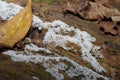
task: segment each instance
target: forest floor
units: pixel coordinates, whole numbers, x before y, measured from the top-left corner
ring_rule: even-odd
[[[74,13],[68,12],[64,13],[64,9],[63,6],[66,5],[66,0],[52,0],[49,2],[36,2],[38,3],[33,2],[33,14],[39,17],[44,21],[52,22],[56,20],[60,20],[71,26],[73,26],[78,29],[88,32],[88,33],[96,38],[96,42],[93,43],[96,45],[101,46],[101,48],[100,50],[102,54],[105,58],[104,59],[100,61],[98,60],[103,67],[107,70],[107,73],[99,73],[101,74],[112,79],[113,80],[119,80],[120,78],[120,24],[118,21],[117,25],[118,35],[112,36],[114,35],[109,34],[105,34],[100,28],[97,20],[88,20],[82,19],[80,16],[76,15],[72,14]],[[44,67],[40,65],[40,63],[37,64],[20,62],[13,62],[9,56],[2,54],[0,54],[0,80],[38,80],[33,78],[35,76],[36,76],[41,80],[52,80],[56,79],[54,77],[49,74],[51,73],[46,72]],[[61,55],[61,54],[68,57],[74,60],[74,58],[76,62],[82,64],[87,67],[91,69],[93,68],[89,65],[90,64],[79,62],[83,60],[78,60],[77,62],[77,56],[73,57],[74,54],[70,55],[67,54],[72,52],[67,52],[63,50],[66,54],[63,54],[62,54],[61,49],[59,54]],[[23,8],[26,4],[27,0],[7,0],[5,1],[10,2],[23,6]],[[118,0],[110,0],[111,5],[119,10],[120,10],[120,1]],[[65,76],[65,80],[79,80],[80,78],[81,77],[68,78],[68,76]],[[35,33],[36,34],[37,31],[36,30],[32,33],[31,30],[27,36],[28,36],[31,38],[36,35],[30,35],[33,34]],[[44,46],[42,43],[40,44],[34,41],[33,42],[33,43],[39,46]],[[57,51],[59,48],[55,50],[53,49],[52,51],[58,52]],[[40,36],[44,35],[44,32],[40,34]],[[0,25],[4,24],[1,20]],[[72,35],[72,34],[73,33],[69,34]],[[16,49],[15,47],[14,50]],[[7,50],[6,48],[5,50]]]

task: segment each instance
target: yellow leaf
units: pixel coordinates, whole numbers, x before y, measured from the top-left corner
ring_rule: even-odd
[[[4,45],[6,47],[12,48],[15,44],[25,37],[29,30],[32,22],[32,9],[31,8],[32,4],[32,0],[29,0],[25,8],[22,10],[9,21],[4,25],[0,27],[0,44]]]

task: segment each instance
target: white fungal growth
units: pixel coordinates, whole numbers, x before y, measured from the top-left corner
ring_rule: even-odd
[[[51,23],[49,22],[44,22],[37,17],[35,16],[33,16],[33,24],[32,22],[33,27],[38,27],[38,29],[46,28],[50,26],[52,26],[52,28],[48,28],[49,29],[44,38],[44,40],[43,40],[45,45],[49,44],[51,42],[55,42],[53,43],[57,46],[60,46],[67,50],[72,49],[70,48],[65,46],[65,44],[69,41],[73,43],[77,44],[81,47],[82,55],[83,59],[88,62],[94,67],[96,71],[102,72],[103,71],[107,71],[101,66],[100,65],[95,58],[91,55],[90,51],[94,48],[94,45],[91,43],[95,41],[95,38],[91,36],[91,35],[84,31],[78,30],[80,29],[76,29],[73,27],[71,27],[63,22],[58,20],[59,21],[55,21]],[[6,20],[12,17],[20,11],[23,8],[17,5],[12,3],[8,3],[1,1],[0,2],[1,5],[0,6],[1,10],[0,8],[0,17],[4,20]],[[62,29],[65,33],[68,33],[72,31],[76,32],[74,33],[76,34],[72,37],[71,37],[68,35],[64,36],[62,35],[60,30]]]
[[[32,51],[39,52],[37,51],[42,51],[48,53],[52,53],[50,50],[40,47],[37,46],[31,43],[31,44],[26,45],[25,48],[26,49]]]
[[[48,31],[45,36],[43,41],[45,45],[47,45],[52,42],[57,46],[59,46],[65,49],[66,50],[71,50],[71,47],[68,47],[65,45],[68,41],[74,43],[79,46],[81,47],[82,55],[83,60],[88,62],[94,67],[96,71],[102,72],[102,71],[106,72],[106,70],[97,62],[96,58],[91,55],[91,51],[93,50],[94,51],[98,51],[98,53],[101,53],[97,50],[100,48],[96,48],[95,45],[92,44],[93,41],[94,43],[96,39],[86,32],[84,31],[78,30],[80,29],[76,29],[73,27],[69,26],[63,22],[58,20],[59,21],[55,21],[51,23],[52,28],[48,29]],[[62,35],[62,34],[61,30],[65,32],[63,33],[68,33],[74,31],[75,33],[76,34],[72,37],[68,35]]]
[[[59,72],[61,70],[65,72],[69,77],[73,78],[75,76],[82,76],[80,75],[84,76],[81,78],[84,80],[98,80],[96,79],[100,78],[104,80],[109,80],[109,78],[103,76],[85,67],[82,67],[84,66],[78,64],[72,60],[66,57],[56,56],[43,56],[39,54],[33,54],[27,51],[24,53],[28,53],[26,54],[23,53],[25,52],[20,52],[9,50],[5,52],[3,52],[3,54],[11,56],[11,59],[16,62],[27,62],[25,63],[31,62],[36,63],[34,64],[40,63],[45,67],[47,72],[48,72],[54,77],[58,80],[62,80],[64,79],[64,75],[63,74]],[[69,62],[73,65],[72,66],[68,66],[68,65],[59,61],[62,61],[60,60]],[[53,62],[52,62],[53,60],[59,62],[56,64]]]
[[[43,39],[44,45],[50,45],[48,44],[52,42],[56,45],[54,46],[59,46],[65,49],[66,50],[71,50],[72,48],[73,47],[68,47],[65,45],[68,41],[73,43],[81,47],[82,55],[83,60],[89,62],[96,71],[100,72],[104,71],[105,72],[107,71],[99,64],[94,56],[93,57],[91,52],[93,52],[97,54],[99,54],[99,56],[103,57],[104,56],[100,55],[100,51],[99,52],[100,47],[93,44],[93,43],[97,40],[85,31],[81,31],[80,29],[76,29],[72,26],[70,26],[59,20],[57,20],[51,23],[52,22],[44,22],[40,19],[37,17],[33,15],[33,21],[32,25],[33,27],[37,27],[40,30],[44,28],[44,29],[48,29],[48,31],[44,37],[44,41]],[[25,51],[20,52],[9,50],[5,52],[3,52],[3,54],[11,56],[11,59],[16,62],[24,62],[29,63],[27,62],[32,62],[36,64],[36,63],[40,63],[45,67],[47,72],[48,72],[58,80],[62,80],[64,79],[64,75],[63,74],[59,72],[59,70],[63,70],[68,76],[73,78],[74,76],[78,76],[83,75],[82,79],[80,80],[96,80],[99,78],[101,78],[105,80],[107,80],[109,79],[83,66],[78,64],[72,60],[66,57],[62,57],[57,55],[51,56],[43,56],[39,54],[33,54],[32,51],[44,51],[47,53],[52,53],[51,51],[44,48],[40,48],[37,46],[32,44],[28,44],[27,46],[26,44]],[[20,6],[12,3],[7,3],[1,0],[0,1],[0,18],[3,20],[8,20],[10,19],[18,13],[19,13],[20,10],[24,8]],[[67,64],[63,63],[59,63],[62,59],[63,60],[70,62],[74,67],[70,66],[72,67],[67,66]],[[67,34],[71,32],[72,32],[76,33],[72,36],[68,35],[62,35],[61,29],[64,33],[66,33]],[[52,61],[54,60],[58,62],[58,63],[59,64],[54,64]],[[67,67],[67,71],[66,69]],[[32,52],[29,52],[30,51]],[[25,54],[26,53],[28,54]]]

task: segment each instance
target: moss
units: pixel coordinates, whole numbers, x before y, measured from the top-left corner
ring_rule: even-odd
[[[44,0],[34,0],[32,1],[37,3],[39,2],[42,2]]]
[[[48,4],[48,5],[52,3],[54,0],[33,0],[33,2],[40,3],[40,2],[44,2]]]
[[[48,4],[50,4],[54,1],[52,0],[45,0],[45,2]]]
[[[26,70],[26,74],[28,74],[32,76],[36,76],[37,77],[41,79],[39,80],[55,80],[55,78],[51,76],[48,72],[45,71],[45,67],[44,69],[40,64],[37,64],[37,66],[35,70]]]
[[[18,79],[22,77],[25,77],[25,75],[17,72],[18,71],[14,71],[10,74],[10,78],[13,79]]]
[[[109,66],[117,70],[120,70],[120,66],[118,65],[114,65],[109,63]]]
[[[118,65],[119,66],[115,66],[115,69],[120,70],[120,66]]]
[[[97,41],[99,41],[99,43],[103,43],[107,41],[108,40],[99,36],[94,35]]]

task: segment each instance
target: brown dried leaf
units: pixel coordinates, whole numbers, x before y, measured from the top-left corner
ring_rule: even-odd
[[[101,21],[100,23],[100,27],[101,25],[102,27],[106,33],[110,33],[114,35],[115,35],[119,32],[118,31],[114,29],[115,25],[115,23],[113,22],[105,21]]]
[[[85,9],[89,8],[89,4],[90,5],[88,1],[86,0],[69,0],[69,3],[68,1],[67,5],[64,6],[64,10],[67,11],[73,12],[75,14],[79,14],[80,16],[80,12],[84,10]]]
[[[77,14],[81,16],[85,19],[89,20],[93,20],[102,19],[106,17],[109,18],[114,17],[114,16],[118,18],[115,20],[120,20],[120,11],[117,9],[111,7],[107,7],[100,3],[97,3],[86,0],[70,0],[67,5],[66,7],[65,5],[65,10],[68,11],[70,11],[74,13],[75,14]],[[113,20],[114,22],[114,19]]]
[[[4,45],[6,47],[12,48],[15,44],[25,37],[31,25],[32,19],[32,12],[31,8],[32,0],[29,0],[27,6],[22,10],[14,17],[4,25],[0,27],[0,44]]]
[[[118,9],[106,7],[101,4],[90,2],[90,6],[91,5],[89,10],[87,12],[86,10],[86,16],[84,16],[85,18],[90,20],[95,19],[101,19],[99,18],[104,19],[106,16],[106,18],[110,18],[114,16],[118,16],[116,17],[120,18],[120,13]],[[82,14],[80,15],[84,15],[85,12],[82,13],[84,14],[80,13]]]
[[[67,5],[66,7],[65,5],[65,11],[69,11],[75,14],[80,15],[83,19],[90,20],[103,20],[105,21],[106,19],[106,22],[103,23],[103,21],[100,25],[104,28],[104,31],[112,34],[115,35],[117,34],[117,30],[114,29],[114,28],[116,24],[116,22],[120,21],[120,11],[118,9],[114,8],[111,6],[110,5],[108,0],[95,0],[95,2],[93,2],[86,0],[69,0],[68,4]],[[107,23],[108,19],[110,19],[113,21],[108,22]]]
[[[95,0],[96,3],[99,3],[107,7],[111,7],[109,0]]]

